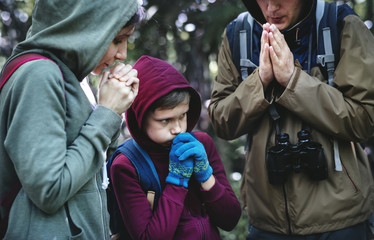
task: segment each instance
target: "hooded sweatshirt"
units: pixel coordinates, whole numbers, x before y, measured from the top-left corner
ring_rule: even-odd
[[[102,168],[107,147],[118,136],[121,119],[119,115],[110,109],[100,106],[93,109],[80,86],[80,81],[95,68],[118,32],[135,13],[138,8],[137,0],[104,1],[94,0],[39,0],[34,7],[31,26],[26,39],[17,45],[10,60],[19,55],[29,52],[39,53],[55,61],[37,60],[23,64],[11,77],[1,90],[0,97],[0,195],[1,199],[19,178],[22,186],[11,208],[8,229],[4,239],[109,239],[109,233],[105,191],[102,187]],[[0,215],[4,210],[0,208]]]
[[[117,156],[111,168],[111,177],[113,186],[118,202],[121,214],[127,229],[132,239],[220,239],[217,226],[227,231],[234,228],[241,214],[240,205],[226,177],[224,167],[212,140],[207,134],[199,131],[194,132],[198,140],[204,145],[216,182],[214,186],[208,191],[204,191],[192,175],[189,181],[189,189],[164,182],[169,172],[169,154],[170,148],[162,146],[154,142],[148,137],[143,129],[143,123],[147,111],[154,101],[175,89],[187,89],[192,94],[187,115],[187,131],[190,132],[195,126],[200,116],[201,106],[200,96],[180,73],[168,63],[148,56],[143,56],[134,64],[134,69],[137,69],[140,82],[139,92],[132,106],[126,113],[127,126],[133,138],[149,155],[154,164],[161,184],[162,192],[157,208],[152,211],[138,180],[138,175],[130,160],[123,153]]]
[[[209,112],[213,126],[218,136],[227,139],[233,139],[250,132],[251,140],[251,147],[246,153],[246,159],[241,190],[242,202],[249,217],[250,224],[259,229],[280,234],[304,235],[327,232],[345,228],[364,222],[374,211],[374,187],[373,178],[367,157],[359,143],[366,140],[374,134],[374,86],[373,82],[374,70],[374,39],[372,34],[356,14],[346,5],[339,6],[337,13],[337,26],[340,30],[340,46],[339,61],[335,69],[333,82],[335,87],[328,85],[327,80],[316,63],[316,43],[315,20],[317,0],[304,1],[302,16],[296,24],[282,31],[285,39],[295,59],[295,69],[286,88],[276,87],[265,93],[257,67],[243,82],[234,64],[228,37],[237,20],[232,21],[225,30],[218,59],[219,72],[214,82]],[[289,134],[291,144],[298,143],[298,132],[305,127],[310,128],[311,140],[322,144],[328,165],[328,178],[320,181],[311,180],[306,172],[290,172],[284,184],[273,185],[269,183],[266,162],[266,151],[275,144],[276,126],[269,113],[269,105],[274,102],[279,114],[279,132]],[[258,58],[253,61],[258,65],[262,27],[265,21],[255,0],[242,1],[255,19],[253,27],[253,55]],[[311,46],[311,72],[307,74],[308,46]],[[339,155],[342,169],[336,168],[335,159]]]

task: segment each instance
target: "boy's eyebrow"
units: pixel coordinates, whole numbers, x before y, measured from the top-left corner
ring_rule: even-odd
[[[153,117],[154,120],[159,121],[172,119],[169,117],[165,117],[167,118],[163,117]]]
[[[172,117],[165,117],[167,118],[164,117],[158,118],[154,116],[153,115],[153,119],[158,120],[166,120],[180,117],[182,115],[186,114],[187,116],[188,111],[187,111],[183,113],[178,116]]]

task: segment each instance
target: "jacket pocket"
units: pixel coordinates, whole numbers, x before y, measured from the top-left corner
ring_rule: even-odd
[[[68,204],[65,204],[64,206],[67,218],[68,226],[70,230],[71,235],[72,236],[68,238],[71,239],[81,239],[81,238],[83,234],[83,230],[81,228],[77,227],[75,223],[73,221],[70,215]]]

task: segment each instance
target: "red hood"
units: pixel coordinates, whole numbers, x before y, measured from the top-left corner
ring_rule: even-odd
[[[153,102],[154,102],[159,98],[176,89],[187,88],[191,92],[191,96],[189,112],[187,114],[188,119],[187,126],[187,131],[192,131],[199,119],[201,110],[201,102],[200,95],[190,85],[183,75],[172,66],[166,62],[159,59],[148,56],[141,56],[135,64],[133,68],[138,71],[138,77],[140,82],[139,87],[139,92],[133,104],[126,112],[126,120],[127,126],[132,136],[139,145],[146,149],[150,149],[155,150],[161,146],[150,140],[142,130],[143,119],[146,112]]]

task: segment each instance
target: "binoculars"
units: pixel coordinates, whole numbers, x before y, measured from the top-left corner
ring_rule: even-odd
[[[321,144],[310,140],[310,134],[308,130],[302,130],[298,132],[298,144],[291,144],[289,141],[289,135],[286,133],[277,134],[277,144],[274,146],[268,149],[266,156],[266,165],[270,184],[275,185],[280,185],[285,183],[290,172],[300,173],[302,170],[313,180],[317,181],[326,179],[328,176],[327,162],[324,151]]]

